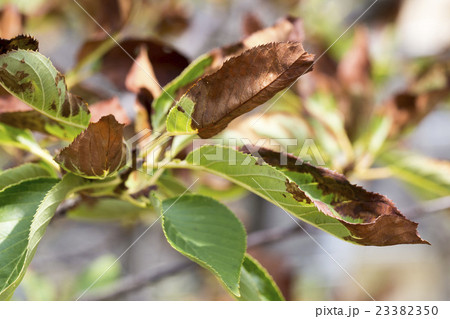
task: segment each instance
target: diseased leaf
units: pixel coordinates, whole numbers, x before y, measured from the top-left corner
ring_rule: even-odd
[[[239,56],[226,61],[218,71],[201,79],[182,97],[180,101],[170,112],[167,121],[167,131],[176,134],[193,134],[197,132],[201,138],[209,138],[220,132],[235,118],[250,111],[270,99],[278,92],[287,87],[299,77],[312,69],[313,57],[305,51],[300,43],[272,43],[250,49]]]
[[[51,178],[42,178],[27,180],[6,188],[0,193],[0,300],[9,300],[23,277],[34,255],[38,244],[42,238],[49,223],[57,207],[74,189],[83,185],[87,181],[68,173],[61,181]]]
[[[9,186],[15,184],[24,180],[32,179],[40,177],[51,177],[50,172],[42,166],[38,164],[27,163],[22,165],[6,170],[0,173],[0,191]]]
[[[321,212],[337,219],[351,232],[354,242],[365,245],[377,245],[381,246],[405,243],[429,243],[419,237],[417,231],[417,224],[407,219],[388,198],[382,195],[366,191],[362,187],[352,184],[342,175],[322,167],[315,167],[307,163],[302,163],[300,159],[288,154],[282,154],[261,148],[255,151],[265,162],[273,166],[287,169],[286,175],[299,185],[307,178],[311,183],[316,184],[314,188],[295,189],[294,185],[290,184],[287,191],[293,193],[294,197],[303,200],[305,196],[311,200]],[[281,163],[282,158],[286,158],[286,163]],[[250,147],[244,151],[252,152]]]
[[[365,245],[381,246],[410,243],[427,243],[417,235],[417,224],[406,219],[397,209],[390,200],[381,195],[368,192],[360,187],[351,184],[341,175],[323,168],[317,168],[309,164],[293,165],[298,160],[286,154],[281,155],[272,151],[259,149],[258,158],[226,147],[206,145],[191,152],[183,163],[188,167],[195,169],[201,169],[223,177],[243,187],[282,208],[296,217],[337,237],[350,242]],[[287,164],[278,169],[270,165],[278,166],[280,159],[285,159]],[[266,164],[261,160],[267,160]]]
[[[101,118],[98,122],[90,124],[88,128],[77,137],[69,146],[65,148],[56,156],[55,160],[66,170],[87,178],[102,179],[116,172],[125,165],[126,157],[126,150],[123,141],[123,125],[118,123],[112,114]]]
[[[0,54],[8,53],[10,51],[22,49],[24,50],[28,50],[37,51],[38,49],[38,41],[32,37],[25,35],[19,35],[11,39],[1,39],[0,37]]]
[[[246,254],[244,260],[241,270],[240,289],[240,297],[235,298],[240,301],[285,301],[279,289],[268,272],[254,259],[250,255]]]
[[[227,207],[211,198],[198,195],[183,195],[185,196],[170,199],[163,201],[162,210],[163,229],[167,239],[173,248],[212,272],[233,294],[239,296],[239,283],[242,264],[246,248],[246,235],[243,225]]]
[[[60,131],[65,130],[69,136],[74,137],[82,131],[88,125],[90,116],[87,106],[80,98],[68,93],[64,78],[53,66],[47,58],[35,51],[18,49],[0,55],[0,83],[7,91],[32,107],[37,111],[57,122],[60,127]]]

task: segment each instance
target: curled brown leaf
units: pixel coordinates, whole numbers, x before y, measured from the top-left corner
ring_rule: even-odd
[[[126,148],[123,142],[123,124],[119,124],[112,114],[101,118],[98,122],[90,124],[87,129],[80,134],[69,146],[65,148],[56,156],[55,160],[66,170],[86,178],[104,178],[116,172],[125,165],[126,159]]]
[[[199,80],[185,95],[195,103],[194,111],[192,115],[192,127],[198,130],[198,134],[203,138],[211,137],[221,131],[236,117],[248,112],[272,98],[276,93],[287,87],[300,76],[312,70],[313,60],[313,55],[307,53],[300,43],[286,42],[284,43],[272,43],[256,47],[246,51],[241,55],[227,61],[218,71]]]
[[[362,245],[368,245],[383,246],[401,244],[430,244],[418,236],[417,229],[418,224],[407,219],[395,206],[391,200],[380,194],[367,191],[361,187],[350,183],[344,176],[328,169],[314,166],[308,163],[303,162],[295,156],[288,154],[281,154],[268,149],[244,146],[243,151],[262,159],[270,165],[311,176],[313,181],[321,192],[321,197],[328,197],[327,202],[321,200],[302,191],[299,187],[294,187],[290,182],[287,191],[301,202],[307,197],[315,204],[317,208],[325,214],[338,220],[351,232],[352,237],[347,239]],[[340,216],[336,215],[327,205],[331,205]],[[360,222],[353,222],[348,220],[357,220]]]

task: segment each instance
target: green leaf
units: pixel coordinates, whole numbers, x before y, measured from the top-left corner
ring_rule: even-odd
[[[172,135],[194,135],[198,133],[198,130],[192,127],[192,115],[194,108],[195,103],[187,96],[183,96],[177,104],[176,106],[171,109],[167,117],[166,123],[167,131]]]
[[[37,246],[44,234],[47,226],[60,202],[65,199],[68,194],[83,185],[86,181],[69,173],[61,180],[50,178],[42,178],[27,180],[4,189],[0,193],[0,300],[6,300],[10,298],[22,279],[35,253]]]
[[[90,115],[85,102],[68,92],[64,78],[53,66],[49,59],[36,51],[24,50],[18,49],[0,55],[0,84],[9,92],[41,113],[55,121],[64,128],[72,138],[79,134],[89,123]]]
[[[285,301],[279,289],[266,269],[263,267],[254,259],[250,255],[246,254],[241,270],[240,291],[240,297],[235,298],[240,301]]]
[[[428,199],[447,196],[450,196],[450,162],[448,161],[434,159],[423,155],[412,152],[397,150],[383,153],[380,157],[380,161],[388,166],[389,170],[393,173],[394,177],[398,178],[407,184],[414,187],[419,195]]]
[[[31,163],[27,163],[20,166],[9,169],[0,173],[0,191],[6,187],[15,184],[24,180],[32,179],[40,177],[52,177],[49,171],[40,165]]]
[[[403,216],[389,199],[379,194],[369,192],[358,186],[350,183],[341,175],[327,169],[313,166],[287,154],[281,154],[262,148],[258,150],[261,157],[256,157],[226,147],[207,145],[199,148],[187,155],[185,162],[180,162],[178,167],[185,167],[193,169],[200,169],[223,177],[245,188],[278,206],[294,216],[337,237],[352,243],[381,246],[405,243],[427,243],[418,236],[416,223],[410,221]],[[286,165],[280,165],[284,158]]]
[[[227,207],[211,198],[197,195],[183,195],[185,196],[164,200],[162,207],[163,221],[162,226],[167,239],[173,248],[215,274],[222,283],[235,295],[239,297],[239,288],[240,272],[246,248],[246,234],[243,225]]]
[[[154,113],[152,116],[152,128],[159,129],[164,124],[164,120],[166,115],[174,103],[173,98],[176,94],[177,90],[193,82],[203,75],[207,67],[210,66],[213,60],[212,56],[208,55],[202,55],[191,63],[181,74],[165,86],[161,95],[153,102],[152,106]]]

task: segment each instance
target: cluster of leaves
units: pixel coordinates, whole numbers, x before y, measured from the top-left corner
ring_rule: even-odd
[[[89,108],[83,100],[69,92],[65,79],[39,51],[37,41],[26,35],[0,41],[0,83],[7,92],[32,108],[27,110],[11,108],[0,114],[0,142],[1,146],[18,148],[34,154],[39,160],[2,171],[0,177],[0,299],[9,299],[21,281],[43,235],[59,204],[68,198],[83,199],[67,213],[69,217],[91,219],[132,218],[138,220],[144,215],[159,216],[167,240],[173,248],[212,272],[237,300],[282,300],[283,296],[266,270],[246,252],[246,233],[242,224],[228,208],[214,198],[193,192],[176,178],[177,168],[214,174],[275,204],[293,216],[350,243],[377,246],[426,243],[417,233],[417,224],[407,219],[387,197],[366,190],[349,182],[343,174],[304,162],[300,158],[276,150],[245,145],[235,148],[208,144],[185,153],[193,137],[208,138],[221,134],[230,124],[232,132],[241,123],[233,120],[267,102],[279,92],[292,86],[299,77],[313,70],[314,57],[303,49],[304,34],[300,20],[288,17],[268,28],[254,31],[237,44],[214,50],[196,59],[172,80],[162,80],[157,69],[161,67],[157,44],[130,40],[121,43],[125,50],[137,55],[135,63],[124,68],[126,76],[111,74],[117,85],[136,93],[136,108],[143,119],[134,122],[134,132],[151,127],[150,143],[143,153],[130,150],[132,160],[127,167],[127,148],[124,141],[124,124],[130,123],[114,99]],[[422,92],[413,91],[425,75],[413,83],[410,90],[396,96],[374,115],[367,117],[368,130],[360,129],[352,116],[341,116],[344,109],[350,114],[361,113],[371,102],[371,79],[368,73],[365,36],[356,34],[355,46],[339,65],[330,70],[320,66],[305,80],[306,86],[298,85],[294,87],[299,95],[288,91],[261,120],[264,124],[270,116],[276,127],[255,128],[251,134],[273,138],[314,136],[325,151],[327,165],[348,175],[361,176],[379,158],[389,164],[393,171],[410,172],[416,170],[412,162],[392,161],[394,144],[405,129],[425,116],[437,102],[448,94],[448,72],[445,85]],[[85,44],[80,53],[80,60],[100,55],[102,70],[107,76],[111,69],[108,65],[122,53],[118,47],[109,48],[105,40]],[[30,131],[36,131],[70,144],[52,157]],[[427,172],[421,175],[443,195],[449,192],[449,182]],[[136,163],[152,174],[145,174],[137,169]],[[295,106],[286,108],[288,98]],[[156,153],[149,162],[148,152]],[[178,60],[172,56],[164,61]]]

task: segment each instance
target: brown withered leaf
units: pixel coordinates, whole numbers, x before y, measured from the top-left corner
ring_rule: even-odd
[[[93,104],[89,106],[89,110],[91,114],[90,122],[94,123],[98,121],[103,117],[112,114],[119,123],[127,125],[131,123],[131,121],[124,109],[120,104],[118,97],[114,97],[109,99],[100,101]]]
[[[101,179],[106,177],[116,172],[125,165],[126,159],[126,148],[123,142],[123,124],[119,124],[112,114],[101,118],[98,122],[89,124],[88,128],[79,135],[75,139],[69,146],[65,148],[56,156],[55,160],[66,170],[86,178]]]
[[[32,37],[31,36],[23,35],[19,35],[11,39],[0,39],[0,54],[3,54],[13,50],[23,49],[26,50],[38,51],[38,41]]]
[[[312,69],[313,55],[307,53],[300,43],[286,42],[284,43],[272,43],[250,49],[239,56],[228,60],[218,71],[199,80],[185,95],[195,103],[192,125],[197,130],[201,138],[209,138],[221,131],[235,118],[250,111],[270,99],[278,92],[287,87],[300,76]]]
[[[350,183],[344,176],[328,169],[314,166],[308,163],[303,162],[293,155],[286,154],[280,157],[280,153],[267,149],[244,146],[242,151],[262,159],[270,165],[291,171],[310,175],[313,181],[321,192],[323,197],[329,197],[329,203],[341,217],[337,217],[330,209],[326,203],[305,193],[293,182],[287,184],[288,191],[292,193],[297,200],[301,201],[307,199],[313,202],[320,211],[327,215],[337,219],[354,235],[348,239],[362,245],[368,245],[383,246],[401,244],[430,244],[418,236],[417,229],[418,224],[407,219],[395,206],[392,201],[383,195],[367,191],[361,187]],[[348,221],[349,217],[353,220],[361,220],[357,223]],[[285,163],[281,163],[281,159],[286,159]]]
[[[127,39],[120,42],[121,47],[115,46],[104,55],[101,61],[101,71],[119,90],[126,90],[125,83],[125,79],[133,64],[133,61],[130,56],[136,59],[140,52],[142,47],[146,47],[148,54],[148,60],[152,63],[156,79],[163,87],[165,85],[177,76],[188,66],[189,62],[183,55],[168,45],[154,39],[138,39],[133,38]],[[84,43],[77,56],[77,60],[80,61],[99,46],[104,40],[93,40]],[[126,51],[125,53],[122,48]]]

